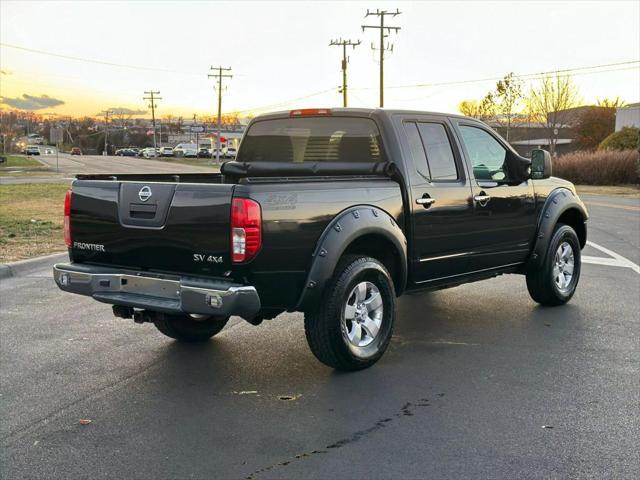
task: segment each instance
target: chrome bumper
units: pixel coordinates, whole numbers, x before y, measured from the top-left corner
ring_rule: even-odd
[[[116,269],[79,264],[55,264],[53,271],[54,280],[61,290],[91,297],[105,303],[175,314],[183,313],[222,316],[237,315],[249,320],[255,317],[261,308],[260,300],[255,287],[193,277],[165,275]]]

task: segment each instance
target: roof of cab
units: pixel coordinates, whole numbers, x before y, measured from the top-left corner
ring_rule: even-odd
[[[331,111],[332,114],[344,114],[356,116],[362,116],[366,117],[380,115],[380,116],[407,115],[416,114],[434,116],[452,117],[459,118],[469,119],[471,118],[462,115],[439,112],[435,112],[414,110],[392,109],[376,108],[346,108],[341,107],[337,108],[325,108]],[[291,110],[285,110],[267,113],[256,116],[253,120],[261,120],[271,118],[282,118],[289,117],[291,112],[299,109],[293,109]]]

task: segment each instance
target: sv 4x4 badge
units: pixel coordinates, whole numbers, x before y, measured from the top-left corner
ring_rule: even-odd
[[[214,263],[219,264],[223,262],[222,256],[218,256],[202,254],[193,254],[193,260],[194,262],[203,263]]]

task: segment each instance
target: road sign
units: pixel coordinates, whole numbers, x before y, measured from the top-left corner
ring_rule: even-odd
[[[204,132],[204,126],[191,126],[191,132],[194,133],[200,133]]]
[[[56,144],[56,145],[63,142],[63,129],[59,127],[52,127],[50,130],[50,143]]]

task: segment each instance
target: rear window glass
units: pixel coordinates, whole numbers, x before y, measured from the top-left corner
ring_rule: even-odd
[[[385,160],[377,127],[373,120],[367,118],[347,117],[309,117],[307,118],[292,118],[258,121],[251,126],[246,133],[239,149],[237,160],[241,162],[292,162],[296,163],[307,162],[379,162]]]

